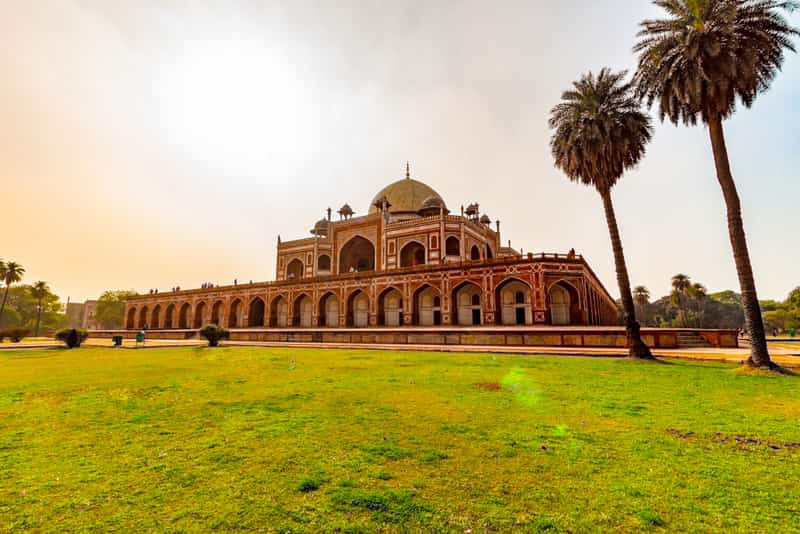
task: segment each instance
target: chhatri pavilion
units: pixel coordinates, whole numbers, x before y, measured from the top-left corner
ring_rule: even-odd
[[[314,223],[310,237],[285,242],[278,237],[275,281],[165,292],[132,297],[125,305],[125,326],[129,329],[147,328],[151,330],[195,329],[210,323],[233,329],[332,329],[393,327],[558,326],[596,326],[617,324],[616,304],[582,256],[575,254],[524,254],[501,244],[500,221],[493,223],[475,202],[453,214],[442,197],[431,186],[412,178],[407,165],[405,177],[386,186],[376,194],[365,215],[359,216],[345,203],[333,218],[329,207],[326,217]]]

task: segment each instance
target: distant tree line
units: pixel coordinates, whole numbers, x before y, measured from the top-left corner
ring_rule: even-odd
[[[744,327],[745,321],[741,295],[731,290],[709,293],[702,283],[693,283],[688,275],[680,273],[672,277],[670,294],[652,301],[650,291],[644,286],[637,286],[632,290],[637,314],[644,325],[652,327],[663,327],[716,328],[737,329]],[[796,287],[784,301],[765,300],[760,302],[764,324],[769,334],[780,334],[791,330],[800,331],[800,287]]]
[[[43,281],[38,281],[31,284],[20,284],[25,272],[24,267],[17,262],[0,260],[0,282],[2,286],[2,297],[0,301],[0,329],[15,329],[36,335],[51,332],[66,325],[67,319],[58,296],[52,293],[48,284]]]

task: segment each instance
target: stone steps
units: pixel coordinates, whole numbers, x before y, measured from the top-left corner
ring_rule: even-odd
[[[681,332],[677,334],[677,343],[679,348],[709,348],[713,346],[696,332]]]

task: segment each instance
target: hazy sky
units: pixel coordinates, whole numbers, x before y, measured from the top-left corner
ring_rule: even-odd
[[[20,261],[28,270],[26,281],[46,279],[63,298],[89,299],[110,288],[195,287],[205,281],[274,280],[276,238],[303,238],[329,205],[335,210],[346,201],[361,215],[378,189],[402,176],[406,160],[411,160],[412,174],[438,190],[453,211],[473,200],[501,224],[503,239],[526,251],[566,252],[571,247],[584,254],[612,294],[617,294],[609,238],[598,194],[568,181],[553,166],[548,147],[547,114],[569,83],[590,68],[633,68],[636,26],[642,18],[659,14],[646,0],[547,0],[462,2],[230,1],[0,0],[0,258]],[[667,293],[670,275],[683,271],[714,290],[738,287],[727,234],[725,214],[705,129],[659,125],[645,161],[623,179],[613,194],[633,284],[646,284],[655,296]],[[760,297],[781,299],[800,282],[800,178],[800,60],[792,53],[771,90],[725,125],[734,174],[738,183]]]

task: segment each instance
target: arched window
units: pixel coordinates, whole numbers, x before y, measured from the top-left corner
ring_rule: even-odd
[[[321,298],[319,305],[319,325],[327,327],[339,327],[339,301],[334,293],[329,292]]]
[[[408,242],[401,250],[400,255],[400,266],[405,267],[421,265],[425,264],[425,247],[416,241]]]
[[[199,328],[203,327],[203,322],[205,319],[205,312],[206,306],[205,302],[201,302],[197,304],[195,310],[193,328],[199,329]]]
[[[347,318],[347,325],[357,327],[367,327],[369,324],[369,300],[367,295],[363,291],[359,290],[352,294],[348,299]]]
[[[457,324],[465,326],[470,325],[481,325],[483,321],[481,290],[476,284],[470,282],[466,282],[455,288],[452,302],[455,302]]]
[[[275,297],[271,303],[270,312],[270,326],[285,327],[288,325],[288,300],[282,296]]]
[[[248,326],[255,327],[263,326],[264,322],[265,308],[265,302],[259,297],[257,297],[251,301],[249,309],[248,320]]]
[[[423,286],[414,293],[414,323],[423,326],[432,326],[441,324],[441,300],[438,291],[434,288],[430,286]]]
[[[476,244],[471,247],[470,255],[470,259],[474,261],[480,260],[481,256],[480,251]]]
[[[460,256],[460,242],[458,238],[454,236],[451,236],[446,239],[445,246],[445,251],[446,255],[451,256]]]
[[[389,288],[380,295],[379,300],[378,319],[382,325],[389,326],[399,326],[403,324],[403,298],[402,293],[398,290],[393,288]]]
[[[166,309],[163,323],[162,328],[169,329],[174,327],[173,323],[174,319],[173,318],[175,311],[175,304],[169,304]]]
[[[301,260],[297,259],[293,259],[288,263],[286,270],[286,279],[298,279],[303,277],[304,266]]]
[[[235,299],[231,304],[228,317],[228,327],[233,328],[237,328],[242,326],[242,309],[243,307],[241,299]]]

